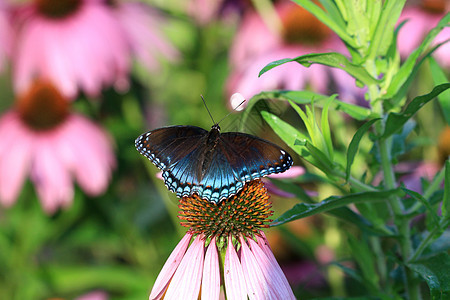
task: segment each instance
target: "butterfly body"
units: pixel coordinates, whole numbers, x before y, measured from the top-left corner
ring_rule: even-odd
[[[143,134],[136,139],[135,144],[138,151],[145,156],[161,170],[164,181],[169,190],[176,193],[178,197],[189,196],[195,193],[202,198],[217,203],[239,192],[246,182],[260,178],[273,173],[281,173],[290,168],[293,162],[291,156],[277,145],[252,135],[236,132],[221,133],[219,125],[214,124],[209,132],[199,127],[193,126],[172,126],[156,129]]]

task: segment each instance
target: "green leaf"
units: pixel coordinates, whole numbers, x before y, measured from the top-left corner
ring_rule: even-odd
[[[349,115],[355,119],[360,121],[365,120],[371,115],[371,110],[367,108],[352,104],[338,100],[335,101],[336,104],[336,108],[341,110]]]
[[[434,82],[436,85],[448,82],[449,81],[446,76],[444,72],[433,57],[429,56],[428,59],[430,65],[432,77]],[[439,95],[438,98],[441,107],[443,112],[444,117],[448,125],[449,124],[450,126],[450,91],[446,91]]]
[[[299,147],[294,143],[298,140],[306,140],[307,137],[291,125],[286,122],[282,120],[277,116],[266,111],[262,111],[261,114],[263,118],[279,137],[292,149],[297,153],[302,156],[308,156],[310,152],[306,151],[306,147]]]
[[[444,192],[442,208],[442,214],[445,219],[449,219],[450,217],[450,160],[445,161],[445,171],[444,188]]]
[[[347,222],[351,223],[361,230],[371,235],[382,236],[393,236],[393,231],[386,227],[376,227],[368,220],[362,216],[356,213],[347,207],[341,207],[329,211],[328,214]],[[294,194],[296,197],[304,202],[311,204],[316,204],[312,198],[299,186],[294,184],[279,180],[270,180],[279,188],[287,192]]]
[[[365,284],[365,286],[369,289],[371,294],[377,290],[378,282],[379,278],[376,273],[375,268],[374,259],[368,245],[365,241],[360,241],[355,238],[352,234],[348,234],[348,238],[350,249],[351,247],[352,256],[356,261],[360,268],[362,272]]]
[[[335,2],[336,1],[330,0],[319,0],[320,3],[328,14],[331,19],[332,20],[337,24],[339,28],[344,28],[346,27],[346,23],[340,11]]]
[[[287,222],[321,213],[325,212],[345,206],[349,204],[376,201],[385,201],[393,195],[402,193],[398,188],[393,190],[383,191],[367,192],[359,193],[343,196],[332,196],[318,203],[312,204],[307,204],[303,203],[297,204],[278,218],[271,224],[275,226],[283,224]]]
[[[374,33],[371,39],[368,53],[368,57],[373,60],[378,56],[384,56],[389,48],[392,42],[394,33],[394,29],[401,12],[406,1],[407,0],[400,0],[396,1],[385,1],[384,6],[381,13]]]
[[[347,34],[345,27],[340,27],[340,22],[336,23],[334,19],[316,4],[309,0],[291,0],[304,8],[312,14],[319,20],[326,25],[332,30],[343,40],[350,46],[357,49],[357,46],[353,39]]]
[[[399,91],[401,87],[407,80],[410,76],[418,58],[421,56],[430,45],[433,40],[439,33],[450,21],[450,13],[447,13],[447,15],[443,17],[436,27],[431,30],[424,39],[420,46],[414,51],[411,53],[393,78],[391,83],[388,88],[386,93],[383,97],[383,99],[389,99],[393,98],[395,94]]]
[[[323,95],[309,91],[300,91],[278,90],[273,91],[262,92],[254,96],[248,101],[248,105],[243,113],[241,126],[244,126],[253,106],[260,100],[269,99],[275,99],[285,101],[290,100],[298,104],[310,104],[313,98],[316,106],[323,107],[323,105],[329,98],[334,96]],[[367,108],[352,104],[337,99],[333,101],[337,110],[340,110],[346,113],[355,119],[360,120],[366,120],[371,114],[371,110]],[[243,127],[239,128],[242,132]]]
[[[382,11],[382,1],[380,0],[376,0],[374,1],[367,1],[367,7],[366,11],[369,18],[369,31],[370,37],[373,37],[376,30],[381,11]]]
[[[364,47],[370,43],[368,43],[369,37],[369,21],[368,16],[366,13],[366,1],[355,0],[347,1],[350,3],[346,6],[348,18],[346,31],[352,36],[355,41],[357,41],[358,45]]]
[[[400,130],[403,125],[421,108],[427,103],[446,90],[450,88],[450,83],[446,83],[434,87],[434,89],[429,93],[425,95],[419,96],[413,99],[402,113],[389,113],[386,123],[385,130],[381,138],[386,138]]]
[[[320,64],[332,67],[341,69],[345,71],[353,77],[366,85],[377,84],[378,80],[374,78],[367,72],[365,68],[359,65],[354,64],[349,61],[347,57],[339,53],[332,52],[328,53],[317,53],[309,54],[301,56],[291,59],[286,58],[272,62],[267,65],[260,71],[259,76],[270,70],[275,67],[290,62],[297,62],[301,64],[306,67],[308,67],[312,64]]]
[[[326,174],[330,174],[334,167],[334,163],[327,157],[327,155],[308,141],[296,141],[295,145],[300,145],[306,147],[306,148],[312,157],[314,159],[312,160],[305,157],[304,158],[317,167]]]
[[[254,96],[249,100],[246,108],[243,113],[241,120],[240,131],[242,131],[246,123],[247,119],[250,114],[253,107],[257,103],[262,100],[269,99],[275,99],[285,101],[291,100],[297,103],[302,104],[307,104],[311,103],[311,99],[315,99],[315,101],[321,101],[329,98],[329,96],[324,95],[308,91],[293,91],[277,90],[272,91],[262,92]]]
[[[431,204],[420,194],[414,191],[404,188],[401,189],[408,195],[417,201],[421,203],[425,207],[432,219],[433,225],[435,227],[439,227],[439,218],[438,216],[431,206]]]
[[[364,135],[376,121],[380,120],[380,118],[376,118],[378,119],[373,119],[367,122],[359,128],[353,137],[349,145],[347,153],[346,177],[347,182],[350,176],[351,166],[353,164],[354,158],[358,150],[360,141]]]
[[[446,253],[441,253],[437,255],[426,259],[416,261],[407,265],[411,269],[419,274],[427,283],[430,290],[431,298],[434,299],[450,299],[450,256]]]
[[[331,137],[331,135],[328,118],[328,113],[329,107],[337,95],[334,95],[329,98],[324,107],[322,111],[321,122],[321,127],[323,136],[329,155],[330,159],[333,160],[334,154],[334,149]]]
[[[397,92],[392,98],[390,102],[393,107],[398,106],[398,105],[407,94],[409,90],[410,86],[414,81],[414,79],[420,68],[423,62],[429,57],[431,57],[431,54],[443,44],[449,41],[450,41],[450,39],[445,42],[443,42],[435,46],[422,57],[419,59],[415,65],[412,70],[408,75],[408,77],[406,80]],[[386,95],[381,98],[386,99],[387,100]],[[447,82],[449,81],[444,81]]]

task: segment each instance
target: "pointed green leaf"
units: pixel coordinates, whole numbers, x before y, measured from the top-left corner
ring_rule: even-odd
[[[419,96],[413,99],[402,113],[390,113],[386,122],[385,130],[381,138],[386,138],[395,133],[421,108],[427,103],[432,100],[440,94],[446,90],[450,88],[450,83],[446,83],[434,87],[434,89],[429,93],[425,95]]]
[[[345,206],[349,204],[376,201],[385,201],[393,195],[402,193],[398,188],[393,190],[383,191],[367,192],[359,193],[343,196],[333,196],[326,199],[319,203],[311,204],[307,204],[303,203],[297,204],[274,221],[271,225],[280,225],[287,222],[321,213],[325,212]]]
[[[402,85],[406,82],[410,75],[418,59],[426,50],[430,45],[433,40],[450,21],[450,13],[447,13],[441,20],[436,27],[431,30],[424,39],[420,46],[414,51],[411,53],[393,78],[391,83],[388,88],[386,93],[383,99],[389,99],[393,98],[395,94],[399,91]]]
[[[449,81],[443,70],[438,64],[434,58],[430,56],[428,59],[430,65],[432,77],[434,82],[436,85],[448,82]],[[438,99],[443,112],[444,117],[448,125],[449,124],[450,126],[450,90],[447,90],[438,96]]]
[[[348,35],[344,27],[340,27],[340,22],[336,23],[334,19],[322,9],[312,1],[308,0],[291,0],[304,8],[319,19],[323,23],[329,27],[332,30],[343,40],[349,45],[354,48],[357,48],[357,46],[353,39]]]
[[[370,42],[370,48],[369,46],[368,56],[370,59],[374,59],[378,56],[384,56],[391,44],[393,39],[394,31],[395,24],[396,24],[404,5],[407,0],[399,0],[395,1],[385,1],[384,6],[378,20],[374,34]]]
[[[324,106],[323,111],[322,109],[321,123],[321,127],[324,140],[325,144],[326,144],[330,159],[333,160],[334,154],[334,149],[331,137],[331,133],[329,125],[328,116],[328,111],[331,104],[336,97],[336,95],[330,97]]]
[[[268,124],[281,139],[292,149],[301,156],[308,156],[309,152],[307,151],[306,147],[299,147],[294,143],[298,140],[306,140],[307,137],[291,125],[282,120],[278,116],[262,110],[261,114],[264,119]]]
[[[378,119],[373,119],[367,122],[359,128],[353,137],[349,145],[347,152],[346,178],[347,182],[350,176],[351,166],[353,164],[354,158],[358,150],[360,141],[364,135],[376,121],[380,120],[380,118],[376,118]]]
[[[393,236],[393,231],[386,227],[376,227],[368,220],[347,207],[339,207],[341,208],[334,209],[327,212],[329,214],[344,221],[351,223],[361,230],[369,234],[379,236]],[[279,188],[283,190],[293,194],[299,199],[309,204],[315,204],[316,202],[298,185],[279,180],[274,180],[270,180]]]
[[[410,88],[410,85],[413,83],[416,76],[419,71],[421,66],[423,62],[427,60],[433,53],[436,50],[442,45],[445,43],[450,41],[450,39],[448,39],[448,40],[439,44],[435,46],[431,49],[423,56],[417,61],[412,70],[407,76],[409,76],[407,78],[395,95],[392,98],[390,102],[393,107],[397,106],[403,99],[407,94]],[[381,97],[384,99],[388,99],[386,94],[385,96]],[[443,83],[447,82],[449,81],[443,81],[445,82]]]
[[[259,76],[270,70],[275,67],[290,62],[297,62],[301,64],[306,67],[308,67],[312,64],[320,64],[332,67],[341,69],[345,71],[353,77],[366,85],[377,84],[378,80],[374,78],[368,73],[364,67],[351,63],[347,57],[339,53],[331,52],[329,53],[317,53],[309,54],[301,56],[291,59],[287,58],[279,60],[272,62],[267,65],[260,71]]]
[[[323,105],[329,98],[335,96],[333,95],[329,96],[316,93],[309,91],[304,91],[274,90],[272,91],[262,92],[254,96],[248,101],[248,105],[243,113],[242,118],[241,126],[244,126],[253,106],[260,100],[271,99],[276,99],[284,101],[290,100],[298,104],[310,104],[313,98],[315,103],[318,107],[323,107]],[[336,99],[334,102],[334,106],[338,110],[340,110],[346,113],[355,119],[360,120],[366,120],[371,114],[371,110],[365,107],[352,104]],[[239,130],[242,131],[243,127]]]
[[[365,120],[371,115],[371,110],[367,108],[352,104],[338,100],[335,101],[336,104],[336,108],[341,110],[349,115],[355,119],[360,121]]]
[[[369,288],[371,293],[375,292],[377,289],[379,277],[377,275],[375,268],[374,259],[368,245],[365,242],[357,240],[352,234],[348,234],[348,240],[350,248],[351,248],[352,256],[356,261],[362,273],[365,282],[365,286]]]
[[[428,212],[428,215],[431,216],[432,221],[435,227],[439,227],[439,218],[437,214],[433,209],[428,201],[420,194],[414,191],[404,188],[401,189],[408,195],[417,201],[421,203],[425,207]]]
[[[416,261],[407,265],[408,267],[419,274],[427,283],[430,290],[431,298],[434,299],[450,299],[450,256],[446,253],[442,253],[435,256],[422,260]]]
[[[324,153],[319,149],[313,145],[309,141],[305,141],[305,146],[308,151],[314,159],[315,165],[321,169],[324,173],[328,174],[332,171],[334,167],[334,163],[327,157],[325,153]]]

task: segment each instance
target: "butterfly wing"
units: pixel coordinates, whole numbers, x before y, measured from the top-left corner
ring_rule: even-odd
[[[194,150],[207,133],[207,131],[199,127],[193,126],[169,126],[149,131],[139,136],[135,141],[136,148],[140,153],[146,157],[160,169],[164,171],[171,168],[180,162]]]
[[[278,146],[266,140],[247,134],[235,132],[222,133],[217,146],[211,164],[204,176],[201,183],[204,187],[202,193],[202,197],[214,202],[218,202],[235,194],[240,191],[246,182],[260,178],[270,174],[280,173],[289,169],[293,163],[292,157],[288,153]]]
[[[172,126],[156,129],[143,134],[136,139],[135,146],[140,153],[145,156],[161,170],[164,181],[169,190],[176,192],[179,197],[191,194],[190,186],[198,185],[197,172],[198,166],[197,162],[202,150],[201,147],[204,143],[208,131],[196,126]],[[186,189],[186,193],[182,192]]]

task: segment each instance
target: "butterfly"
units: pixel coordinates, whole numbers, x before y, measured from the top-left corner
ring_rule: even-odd
[[[275,144],[255,136],[238,132],[229,132],[221,133],[219,125],[215,123],[209,132],[202,128],[194,126],[170,126],[149,131],[139,136],[135,141],[135,146],[140,153],[145,156],[162,171],[162,176],[167,187],[171,191],[176,193],[178,197],[189,196],[195,193],[202,198],[217,203],[238,193],[244,186],[246,182],[260,178],[270,174],[280,173],[289,169],[293,163],[292,157],[285,151]]]

